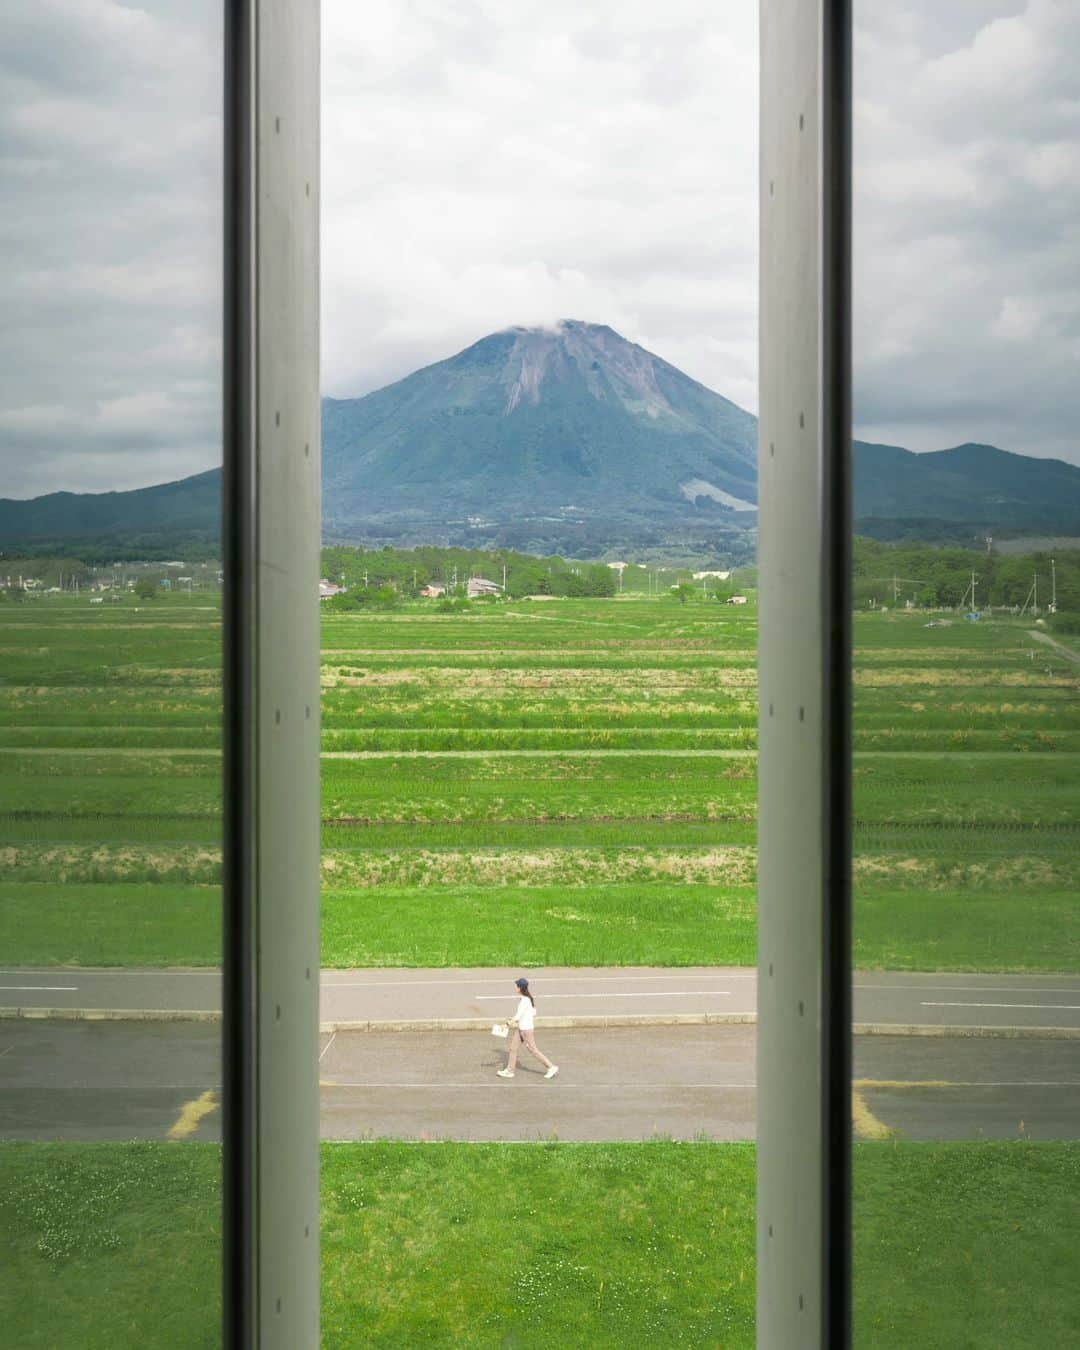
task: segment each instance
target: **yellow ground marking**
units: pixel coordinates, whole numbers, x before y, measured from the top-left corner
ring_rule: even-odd
[[[852,1118],[855,1134],[860,1138],[866,1140],[882,1140],[890,1137],[892,1132],[888,1126],[873,1114],[868,1105],[862,1092],[853,1086],[852,1093]]]
[[[203,1118],[217,1109],[216,1093],[212,1090],[208,1090],[199,1097],[186,1103],[183,1107],[177,1120],[167,1133],[167,1138],[174,1141],[187,1138],[195,1131]]]
[[[893,1131],[873,1113],[866,1100],[865,1089],[942,1088],[947,1088],[961,1085],[944,1080],[879,1080],[863,1078],[852,1080],[852,1115],[854,1130],[858,1137],[867,1140],[882,1140],[892,1136]]]

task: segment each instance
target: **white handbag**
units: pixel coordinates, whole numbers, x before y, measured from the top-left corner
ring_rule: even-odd
[[[508,1036],[509,1028],[507,1024],[494,1023],[491,1028],[491,1034],[496,1037],[505,1038]]]

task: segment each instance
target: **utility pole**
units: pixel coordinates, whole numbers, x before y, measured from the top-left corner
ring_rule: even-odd
[[[976,577],[974,572],[972,570],[971,577],[971,608],[973,612],[976,611]]]
[[[893,596],[894,608],[898,599],[898,581],[896,576],[894,573],[893,580]]]
[[[1037,616],[1038,612],[1037,583],[1037,569],[1034,574],[1033,583],[1033,614]]]
[[[1056,613],[1056,562],[1052,557],[1051,562],[1052,588],[1051,601],[1051,612]]]

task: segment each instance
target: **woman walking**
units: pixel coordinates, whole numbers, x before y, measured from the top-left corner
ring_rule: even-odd
[[[558,1066],[552,1063],[537,1047],[533,1034],[535,1023],[535,1002],[529,990],[528,980],[520,978],[514,982],[521,996],[514,1017],[510,1020],[511,1032],[507,1067],[497,1070],[498,1077],[513,1078],[515,1074],[518,1046],[522,1042],[539,1061],[546,1066],[545,1079],[553,1078],[558,1072]]]

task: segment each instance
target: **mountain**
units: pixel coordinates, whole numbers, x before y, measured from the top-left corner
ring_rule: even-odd
[[[899,447],[856,442],[854,457],[854,500],[858,527],[864,533],[880,533],[882,523],[920,520],[966,524],[989,528],[1032,529],[1045,533],[1076,533],[1080,519],[1080,469],[1064,461],[1026,457],[983,444],[968,443],[945,450],[917,454]]]
[[[323,399],[324,537],[335,540],[492,544],[594,557],[604,549],[706,540],[744,553],[752,546],[756,521],[756,418],[604,325],[566,321],[552,328],[512,328],[483,338],[463,351],[359,399]],[[856,529],[876,537],[957,540],[979,532],[1080,534],[1080,467],[973,444],[918,455],[899,447],[855,442],[854,471]],[[59,542],[125,540],[134,548],[179,548],[182,540],[216,541],[219,532],[220,472],[213,471],[176,482],[130,492],[91,494],[58,493],[28,501],[0,501],[0,550]]]
[[[360,521],[422,529],[478,516],[486,521],[555,524],[576,518],[639,528],[716,517],[717,510],[753,512],[756,501],[756,419],[606,326],[567,321],[554,328],[514,328],[488,336],[454,356],[358,400],[323,400],[324,527],[328,534],[348,534]]]
[[[219,549],[221,514],[221,470],[213,469],[184,479],[140,489],[94,493],[58,492],[26,500],[0,499],[0,549],[10,551],[13,547],[28,551],[49,549],[58,544],[66,546],[62,551],[73,552],[80,546],[93,552],[97,542],[124,547],[128,556],[156,557],[167,555],[195,556]]]

